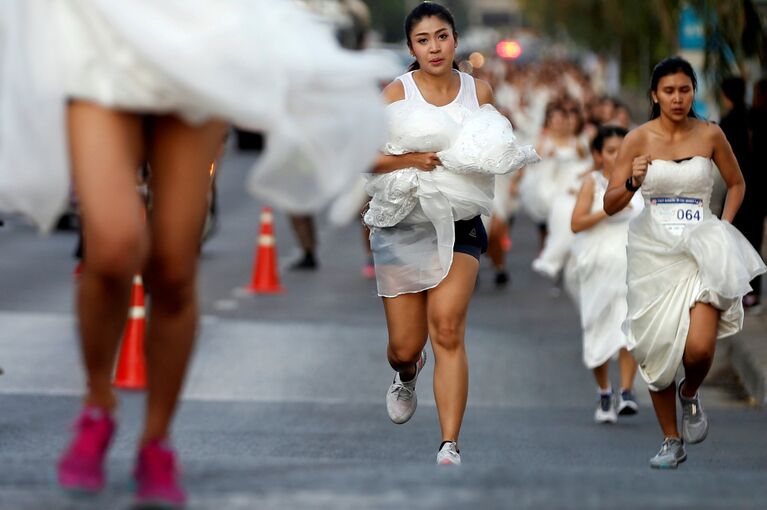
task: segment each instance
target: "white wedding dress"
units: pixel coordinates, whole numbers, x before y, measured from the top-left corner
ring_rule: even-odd
[[[721,311],[717,329],[717,338],[733,335],[742,328],[743,316],[742,297],[751,290],[749,283],[755,276],[767,270],[759,255],[739,231],[728,222],[722,221],[711,213],[709,204],[714,182],[712,160],[701,156],[682,161],[652,160],[641,189],[645,204],[643,212],[630,223],[628,238],[628,314],[624,325],[629,347],[639,366],[639,371],[652,390],[662,390],[672,383],[683,356],[690,323],[690,309],[697,303],[707,303]]]
[[[384,149],[387,154],[398,155],[414,152],[436,152],[442,164],[430,172],[409,168],[370,176],[366,189],[371,198],[364,220],[371,231],[370,240],[374,257],[379,296],[394,297],[401,294],[420,292],[437,286],[447,274],[452,264],[455,237],[454,222],[490,214],[492,209],[495,175],[507,174],[539,159],[532,146],[517,146],[511,123],[490,105],[479,106],[474,86],[474,77],[460,72],[461,87],[455,101],[443,107],[431,105],[423,99],[412,78],[412,72],[400,77],[405,86],[406,98],[388,105],[389,140]]]
[[[227,120],[244,129],[267,132],[266,150],[247,182],[252,193],[292,212],[306,212],[318,209],[372,164],[385,137],[385,114],[377,83],[396,74],[396,66],[382,57],[340,49],[329,25],[321,23],[291,0],[3,0],[0,4],[0,210],[20,212],[32,218],[44,230],[50,228],[67,199],[69,180],[64,108],[68,99],[88,100],[107,107],[141,113],[175,114],[194,124],[212,118]]]
[[[572,264],[575,281],[575,289],[583,333],[583,362],[587,368],[592,369],[601,365],[616,355],[620,349],[627,346],[626,336],[622,329],[622,324],[626,317],[627,307],[626,300],[627,290],[626,279],[627,267],[626,254],[628,222],[645,208],[640,194],[635,194],[630,204],[620,212],[606,218],[587,230],[576,234],[568,264]],[[591,214],[603,209],[603,201],[608,182],[601,171],[595,171],[584,179],[594,179],[595,184]]]

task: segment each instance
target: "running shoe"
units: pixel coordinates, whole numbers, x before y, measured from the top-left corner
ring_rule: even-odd
[[[114,420],[105,410],[94,406],[86,406],[74,423],[74,437],[57,464],[57,480],[60,487],[69,492],[90,494],[98,492],[104,488],[106,478],[104,464],[109,446],[116,427]]]
[[[618,414],[622,416],[634,415],[638,413],[638,405],[635,398],[633,394],[630,390],[622,390],[620,394],[618,405]]]
[[[682,417],[682,436],[685,442],[691,444],[701,443],[706,437],[708,432],[708,418],[702,407],[698,392],[694,397],[690,398],[684,397],[681,392],[685,379],[682,379],[679,384],[678,391],[680,401],[682,405],[683,416]]]
[[[656,469],[676,469],[680,463],[684,462],[687,457],[684,447],[684,443],[680,438],[670,437],[664,439],[660,451],[654,457],[650,459],[650,467]]]
[[[496,287],[504,287],[510,282],[510,278],[508,274],[505,270],[496,271],[495,278],[495,283]]]
[[[417,406],[417,396],[415,392],[416,383],[418,376],[425,365],[427,358],[425,349],[416,364],[416,373],[412,380],[405,382],[401,381],[399,373],[397,372],[386,396],[386,405],[388,414],[393,423],[400,424],[406,423],[411,418],[415,411]]]
[[[599,401],[594,416],[595,423],[617,423],[617,414],[614,405],[612,392],[609,393],[600,393]]]
[[[161,440],[152,440],[139,450],[136,466],[134,472],[134,479],[136,483],[135,502],[135,508],[173,510],[183,508],[186,501],[185,493],[179,482],[179,471],[174,453],[168,442]]]
[[[455,442],[451,441],[444,441],[438,451],[436,463],[439,465],[461,465],[461,460],[460,453]]]
[[[292,270],[313,270],[318,269],[319,265],[315,257],[313,252],[309,251],[305,251],[303,256],[299,259],[291,264],[289,267]]]

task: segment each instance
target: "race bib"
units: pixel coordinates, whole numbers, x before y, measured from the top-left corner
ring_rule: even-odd
[[[703,217],[703,208],[702,199],[683,197],[654,197],[650,199],[651,208],[651,212],[653,219],[662,225],[671,233],[675,235],[681,235],[685,226],[699,222]]]
[[[697,223],[703,218],[703,201],[699,198],[677,197],[654,197],[650,199],[650,209],[653,219],[665,227],[670,232],[675,235],[682,235],[685,226]]]

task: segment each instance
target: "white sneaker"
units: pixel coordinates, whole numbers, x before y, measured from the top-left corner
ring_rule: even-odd
[[[437,455],[436,463],[439,465],[461,465],[461,461],[460,452],[458,451],[456,443],[451,441],[445,441],[442,445]]]
[[[427,359],[426,351],[424,349],[416,365],[416,373],[414,378],[410,381],[402,382],[398,372],[396,373],[393,381],[389,388],[386,397],[386,405],[388,414],[393,423],[400,424],[406,423],[413,415],[417,406],[417,396],[415,392],[416,381],[420,372],[423,368]]]
[[[608,394],[601,394],[599,403],[595,411],[594,418],[596,423],[617,423],[617,413],[614,406],[612,393]]]

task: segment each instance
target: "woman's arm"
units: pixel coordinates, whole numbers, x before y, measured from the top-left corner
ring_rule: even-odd
[[[571,220],[571,230],[575,233],[581,232],[589,229],[603,220],[608,216],[603,209],[592,213],[591,210],[593,204],[595,183],[593,178],[587,176],[584,180],[577,197]]]
[[[415,168],[425,171],[431,171],[441,163],[435,152],[427,153],[409,153],[401,155],[394,155],[380,154],[372,169],[372,173],[387,173],[406,168]]]
[[[712,158],[719,169],[721,175],[727,186],[727,192],[722,214],[722,219],[729,222],[733,221],[742,203],[745,193],[745,182],[736,158],[729,143],[720,127],[714,124],[709,127],[713,143],[713,151]]]
[[[627,189],[626,182],[630,177],[632,186],[638,189],[642,184],[651,160],[650,156],[641,152],[644,147],[643,136],[640,128],[629,133],[623,141],[619,150],[615,168],[612,172],[607,190],[604,197],[604,210],[608,215],[612,215],[622,210],[628,205],[635,192]]]

